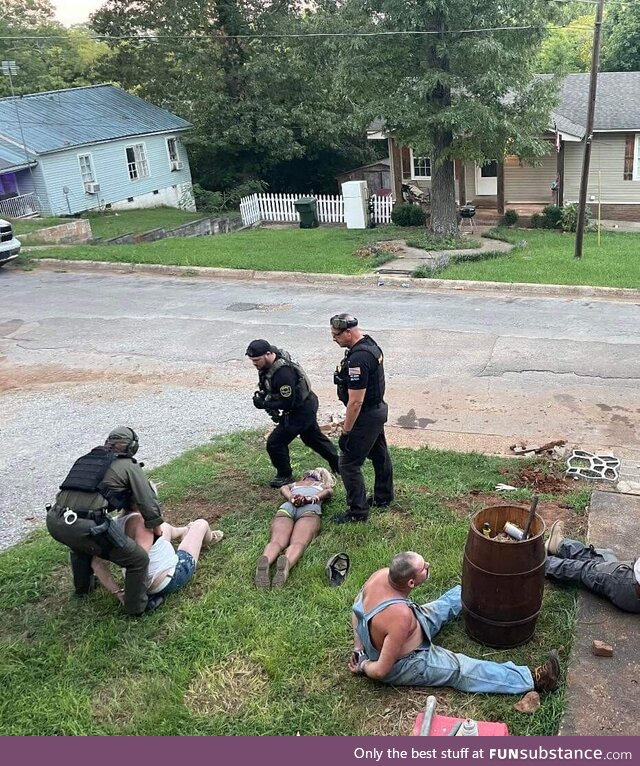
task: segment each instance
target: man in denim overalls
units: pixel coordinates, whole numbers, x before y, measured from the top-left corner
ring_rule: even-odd
[[[378,570],[368,579],[353,605],[354,652],[349,663],[350,672],[395,685],[420,686],[449,686],[462,691],[477,693],[521,694],[534,690],[541,692],[552,691],[558,687],[560,669],[557,651],[551,651],[548,661],[533,670],[510,662],[500,663],[475,659],[433,645],[432,639],[446,623],[461,613],[461,588],[457,585],[435,601],[419,606],[408,598],[412,591],[428,579],[429,565],[420,554],[408,551],[396,555],[388,568]]]

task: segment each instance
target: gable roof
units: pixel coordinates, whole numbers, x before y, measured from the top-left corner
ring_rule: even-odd
[[[602,72],[598,74],[594,127],[594,131],[640,131],[640,72]],[[553,115],[581,127],[582,131],[579,135],[583,137],[586,123],[590,74],[586,73],[566,75],[560,88],[560,103],[553,111]]]
[[[5,137],[22,146],[21,126],[24,134],[24,142],[29,150],[37,154],[44,154],[69,148],[128,137],[154,133],[186,130],[192,127],[190,123],[171,113],[112,85],[104,84],[0,99],[0,137]]]

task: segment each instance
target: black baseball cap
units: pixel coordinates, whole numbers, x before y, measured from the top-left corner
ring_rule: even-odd
[[[245,355],[251,358],[259,357],[273,351],[271,344],[267,341],[263,339],[256,339],[251,342],[247,348]]]

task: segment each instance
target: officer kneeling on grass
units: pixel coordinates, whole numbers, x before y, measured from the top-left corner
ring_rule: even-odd
[[[146,592],[149,558],[145,550],[120,530],[108,513],[114,510],[137,510],[143,515],[145,526],[160,537],[163,520],[157,495],[139,464],[133,457],[138,448],[138,437],[133,429],[119,426],[110,433],[104,445],[95,448],[77,460],[62,484],[53,506],[48,508],[46,522],[48,531],[54,539],[70,548],[71,565],[76,596],[85,596],[96,586],[91,565],[93,555],[111,561],[126,570],[124,592],[113,592],[122,602],[126,613],[133,617],[154,609],[162,603],[162,597],[149,599]]]
[[[258,371],[259,389],[252,395],[255,408],[266,410],[277,425],[267,440],[267,451],[277,474],[270,483],[272,487],[279,488],[293,482],[288,445],[299,435],[303,443],[327,461],[332,471],[337,474],[339,469],[337,450],[327,436],[321,432],[317,420],[318,398],[311,388],[310,381],[301,366],[292,360],[288,352],[273,346],[265,339],[256,339],[249,344],[246,354]]]
[[[333,521],[337,523],[362,522],[367,520],[370,507],[388,508],[393,499],[393,475],[391,458],[387,446],[384,428],[388,415],[388,405],[384,402],[385,382],[382,350],[370,336],[362,333],[358,326],[358,320],[350,314],[340,314],[332,317],[330,321],[332,339],[340,346],[347,349],[344,357],[338,365],[334,377],[338,397],[347,407],[339,444],[342,453],[340,457],[340,474],[346,491],[348,508],[346,512],[334,517]],[[367,499],[362,469],[366,457],[372,461],[375,477],[373,496]]]

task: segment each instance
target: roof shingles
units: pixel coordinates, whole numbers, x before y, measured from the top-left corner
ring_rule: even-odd
[[[18,109],[25,143],[30,150],[38,154],[58,151],[73,147],[133,136],[160,132],[185,130],[192,127],[190,123],[165,110],[111,85],[100,85],[0,99],[0,135],[22,144],[22,138],[16,114]]]

